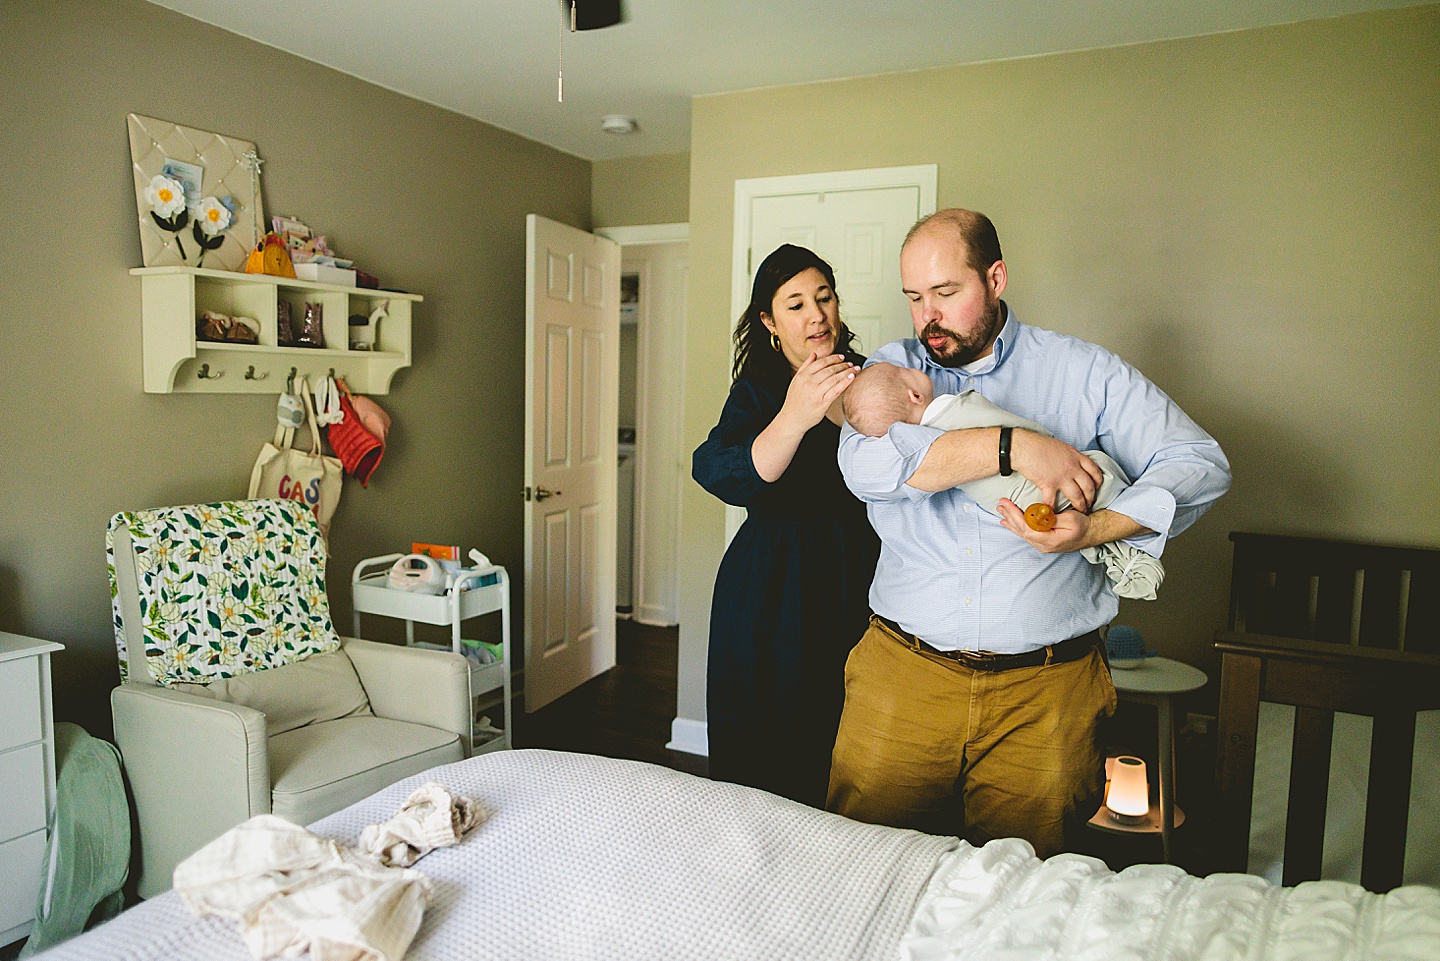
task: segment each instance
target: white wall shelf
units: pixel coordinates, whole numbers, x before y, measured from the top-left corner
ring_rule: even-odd
[[[395,372],[411,364],[411,305],[424,299],[419,295],[193,267],[132,268],[142,285],[144,389],[148,393],[279,393],[292,368],[314,382],[332,370],[358,394],[387,394]],[[260,342],[256,345],[197,340],[196,319],[205,310],[250,317],[260,324]],[[307,302],[321,305],[325,348],[288,347],[277,344],[277,304],[282,301],[289,303],[293,325],[303,322]],[[387,316],[380,322],[374,351],[357,351],[348,349],[348,319],[351,314],[369,314],[384,305]]]

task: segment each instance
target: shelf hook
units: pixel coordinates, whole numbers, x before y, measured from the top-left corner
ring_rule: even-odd
[[[208,363],[203,363],[200,367],[197,374],[199,379],[220,379],[223,375],[223,370],[218,370],[212,374]]]
[[[292,365],[287,380],[286,393],[294,394],[294,381],[297,374],[297,368]]]
[[[258,374],[256,374],[254,365],[249,365],[245,374],[245,379],[250,380],[263,380],[269,377],[269,371]]]

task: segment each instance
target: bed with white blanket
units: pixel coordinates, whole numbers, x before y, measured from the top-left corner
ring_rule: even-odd
[[[1350,958],[1434,960],[1440,945],[1440,890],[1409,886],[1381,896],[1335,881],[1285,889],[1244,874],[1194,878],[1171,866],[1137,866],[1115,874],[1093,859],[1065,854],[1040,862],[1022,840],[1001,840],[976,849],[956,839],[862,824],[756,791],[636,762],[525,749],[484,755],[411,777],[311,826],[317,836],[355,846],[365,826],[385,822],[417,787],[428,780],[479,803],[483,820],[456,845],[431,851],[412,867],[428,878],[429,902],[405,957],[414,961],[475,959],[717,961],[884,959],[1093,959]],[[233,920],[196,917],[172,890],[43,955],[49,961],[116,961],[169,958],[191,961],[246,961],[250,956]]]

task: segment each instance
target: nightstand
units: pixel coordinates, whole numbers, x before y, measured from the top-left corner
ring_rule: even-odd
[[[1108,811],[1104,806],[1088,823],[1095,828],[1116,833],[1160,833],[1165,863],[1171,863],[1171,833],[1184,819],[1174,802],[1174,732],[1172,699],[1174,695],[1200,689],[1208,680],[1206,673],[1189,665],[1164,657],[1151,657],[1138,667],[1111,671],[1118,698],[1154,705],[1157,710],[1158,762],[1155,776],[1160,800],[1158,818],[1153,811],[1145,824],[1130,827],[1118,825],[1110,820]]]

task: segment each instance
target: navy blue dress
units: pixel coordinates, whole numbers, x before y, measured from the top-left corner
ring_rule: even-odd
[[[748,508],[748,517],[731,542],[718,571],[713,596],[709,641],[707,703],[710,777],[756,787],[821,808],[825,802],[831,754],[843,704],[845,660],[866,629],[869,615],[868,595],[880,545],[861,504],[846,488],[837,463],[839,427],[826,418],[806,433],[785,473],[772,484],[760,479],[753,464],[750,445],[780,410],[789,382],[766,384],[743,378],[734,384],[717,425],[693,455],[692,472],[697,482],[726,503]]]

